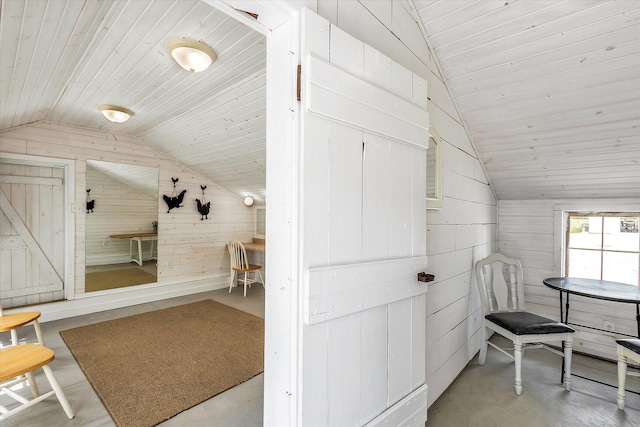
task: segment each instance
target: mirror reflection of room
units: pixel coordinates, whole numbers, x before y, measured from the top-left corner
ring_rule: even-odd
[[[117,163],[87,160],[87,202],[85,248],[85,292],[91,292],[157,282],[157,268],[158,172],[157,168]]]

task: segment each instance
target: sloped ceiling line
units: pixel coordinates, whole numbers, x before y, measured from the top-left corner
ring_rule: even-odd
[[[640,78],[636,70],[640,69],[640,3],[633,1],[597,1],[583,2],[563,1],[455,1],[413,0],[425,30],[427,40],[445,77],[445,84],[463,121],[499,199],[582,198],[640,197],[640,165],[640,145],[626,144],[624,138],[640,140]],[[635,180],[635,189],[629,186]],[[595,156],[583,155],[598,152]]]
[[[488,185],[497,201],[499,199],[491,182],[490,175],[488,174],[484,164],[480,159],[475,143],[462,114],[461,113],[451,89],[446,79],[441,65],[430,43],[428,34],[423,22],[419,20],[418,24],[419,26],[428,49],[431,54],[433,61],[437,68],[437,72],[442,76],[442,81],[452,104],[455,109],[457,116],[455,119],[459,121],[463,128],[473,150],[475,156],[479,161],[480,166],[487,180]],[[409,4],[415,16],[420,16],[415,4],[414,0],[409,0]]]

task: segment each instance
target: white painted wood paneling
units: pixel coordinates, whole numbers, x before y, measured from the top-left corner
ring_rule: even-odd
[[[308,324],[313,324],[344,316],[366,309],[375,307],[393,301],[424,293],[424,285],[417,283],[415,279],[418,273],[425,270],[427,266],[427,256],[412,258],[328,267],[313,268],[308,270],[306,282],[308,301],[305,317]]]
[[[426,341],[428,397],[429,404],[433,403],[455,378],[477,351],[480,344],[479,321],[482,317],[479,312],[480,303],[472,273],[474,262],[495,251],[496,202],[484,172],[442,81],[438,78],[438,70],[428,53],[419,46],[422,35],[418,22],[409,22],[406,14],[392,12],[393,29],[386,27],[384,17],[373,16],[367,8],[369,2],[321,2],[317,8],[323,17],[338,23],[342,30],[356,36],[419,75],[429,82],[429,106],[430,124],[434,125],[447,147],[443,177],[444,206],[442,211],[428,211],[428,229],[421,234],[416,233],[416,241],[425,241],[429,264],[428,272],[436,275],[435,281],[429,284],[429,303],[426,309]],[[373,184],[379,191],[370,191],[363,201],[363,210],[370,214],[363,221],[363,253],[374,259],[383,259],[384,255],[376,252],[377,242],[389,234],[389,223],[382,220],[386,216],[374,207],[385,202],[389,190],[384,178],[388,171],[379,170]],[[367,159],[373,160],[375,156],[388,156],[388,147],[370,140],[367,145]],[[454,310],[455,302],[466,296],[464,309]],[[346,60],[341,67],[357,75],[357,70]],[[392,2],[394,10],[400,7],[412,12],[404,2]],[[357,49],[349,56],[357,60],[360,54]],[[447,322],[442,323],[436,313],[442,313]],[[317,361],[322,364],[322,356],[315,354]],[[372,315],[366,319],[379,327],[380,323],[371,321]],[[367,358],[374,357],[372,349]],[[314,378],[322,383],[323,377]],[[320,412],[318,420],[324,420]],[[371,9],[383,6],[376,4]],[[318,338],[323,339],[325,335],[320,334]]]
[[[225,245],[232,238],[250,242],[254,230],[253,211],[245,206],[240,198],[221,188],[215,183],[181,164],[152,146],[135,137],[47,123],[39,123],[0,133],[0,143],[5,150],[4,139],[23,140],[24,144],[16,146],[19,154],[36,155],[76,160],[76,205],[80,208],[76,215],[75,285],[77,294],[84,294],[85,241],[86,215],[84,208],[86,201],[86,160],[92,159],[154,167],[159,169],[159,194],[170,195],[173,188],[171,177],[179,177],[178,187],[187,190],[182,208],[174,209],[167,213],[167,207],[162,198],[155,200],[159,225],[158,254],[158,282],[167,284],[205,279],[210,279],[212,287],[224,287],[229,275],[229,260]],[[201,221],[194,199],[201,196],[200,185],[206,185],[207,200],[211,202],[210,220]]]
[[[310,96],[308,107],[309,111],[335,120],[339,119],[368,129],[373,132],[385,135],[424,147],[428,147],[428,140],[424,136],[428,129],[428,116],[424,111],[408,102],[404,102],[391,94],[355,77],[336,68],[329,68],[327,64],[309,55],[305,64],[311,74],[311,79],[307,83],[307,92]],[[366,114],[360,114],[356,112],[364,108],[368,110]],[[373,70],[378,70],[378,64],[372,64]],[[385,116],[393,117],[393,121],[385,120]],[[401,115],[407,110],[406,117]],[[409,78],[408,85],[413,82]],[[386,79],[391,80],[390,74]]]
[[[328,21],[304,11],[303,27],[302,158],[303,219],[302,238],[304,245],[302,266],[307,275],[304,296],[308,321],[302,328],[303,351],[302,382],[302,425],[363,425],[383,413],[381,421],[415,416],[424,420],[426,405],[424,334],[426,286],[416,282],[416,275],[426,264],[424,235],[426,231],[425,192],[425,148],[427,139],[428,117],[424,103],[413,105],[413,96],[422,92],[413,89],[413,83],[421,80],[361,42],[352,39],[343,44],[331,41],[333,30]],[[367,236],[376,229],[387,230],[371,239]],[[339,64],[330,64],[329,46]],[[337,38],[343,42],[349,38],[337,29]],[[383,328],[373,329],[363,323],[363,319]],[[406,403],[403,399],[413,392],[418,393]],[[424,237],[415,240],[414,233]]]

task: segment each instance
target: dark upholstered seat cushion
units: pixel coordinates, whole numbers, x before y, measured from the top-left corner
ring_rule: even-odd
[[[486,319],[507,330],[517,335],[544,334],[564,333],[569,332],[576,332],[571,328],[564,324],[542,316],[527,312],[499,312],[489,314],[485,316]]]
[[[618,339],[620,340],[616,340],[616,343],[636,353],[640,354],[640,339]]]

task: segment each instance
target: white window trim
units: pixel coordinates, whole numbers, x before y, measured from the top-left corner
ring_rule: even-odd
[[[564,277],[566,273],[565,269],[566,233],[566,228],[568,212],[636,212],[640,210],[640,203],[635,200],[625,199],[579,200],[564,201],[553,205],[554,213],[554,255],[553,259],[554,265],[554,275]]]
[[[433,126],[429,126],[429,136],[436,141],[435,154],[435,198],[426,197],[426,203],[427,209],[435,209],[439,210],[443,208],[442,183],[442,146],[443,142],[439,135]],[[432,150],[432,146],[427,149]]]

